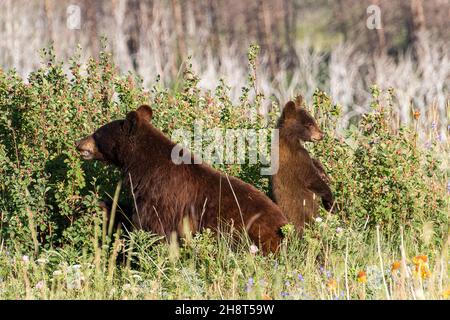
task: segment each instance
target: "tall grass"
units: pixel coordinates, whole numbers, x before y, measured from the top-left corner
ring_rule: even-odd
[[[253,253],[244,243],[237,249],[231,250],[229,244],[230,240],[225,233],[214,237],[209,231],[194,236],[190,241],[179,246],[157,242],[158,238],[142,231],[128,234],[123,238],[116,234],[103,243],[100,235],[101,225],[96,225],[97,231],[92,240],[91,255],[84,252],[72,252],[71,248],[44,251],[38,259],[0,250],[0,298],[6,299],[250,299],[440,299],[448,297],[448,239],[443,248],[430,244],[425,251],[419,248],[417,239],[413,239],[407,234],[401,234],[404,240],[400,247],[390,245],[388,235],[382,234],[363,240],[360,234],[355,232],[352,225],[346,225],[343,231],[336,232],[334,217],[325,216],[323,221],[314,225],[302,240],[292,236],[287,238],[279,255],[266,257]],[[419,253],[426,255],[428,261],[424,263],[417,262]],[[119,254],[121,263],[115,261]]]

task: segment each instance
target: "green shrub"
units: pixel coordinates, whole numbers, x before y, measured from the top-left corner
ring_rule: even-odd
[[[433,150],[426,150],[420,146],[416,132],[408,127],[402,125],[398,131],[392,131],[390,124],[394,92],[390,88],[382,100],[383,93],[375,86],[371,88],[373,97],[372,112],[363,115],[357,127],[353,127],[343,133],[341,137],[332,131],[340,114],[339,107],[331,103],[329,98],[322,92],[316,90],[313,108],[319,116],[328,134],[324,141],[311,147],[314,154],[318,156],[331,176],[338,207],[338,213],[346,223],[362,230],[373,230],[378,224],[385,233],[399,240],[401,227],[411,230],[417,238],[423,233],[423,227],[432,225],[432,230],[436,233],[434,239],[439,241],[448,229],[448,207],[449,203],[445,188],[448,169],[441,170],[442,160],[432,154]]]

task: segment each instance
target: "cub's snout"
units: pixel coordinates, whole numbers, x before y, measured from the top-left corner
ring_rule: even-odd
[[[321,141],[324,137],[325,134],[319,129],[317,128],[313,128],[315,129],[311,130],[311,140],[314,141]]]

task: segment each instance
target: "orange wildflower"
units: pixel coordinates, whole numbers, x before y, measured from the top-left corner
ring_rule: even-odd
[[[421,113],[419,112],[421,111],[415,111],[413,114],[414,117],[417,121],[419,118]]]
[[[337,281],[335,279],[331,279],[329,280],[328,280],[327,284],[327,288],[331,291],[333,291],[337,289]]]
[[[399,269],[400,269],[401,265],[400,261],[396,261],[392,263],[391,267],[391,271],[393,272]]]
[[[415,273],[421,277],[423,279],[429,278],[431,274],[431,272],[429,269],[427,256],[423,255],[420,255],[413,258],[412,261],[415,265]]]
[[[416,265],[424,263],[427,263],[428,261],[427,256],[425,255],[419,255],[415,257],[412,260],[412,262]]]
[[[264,293],[263,295],[262,293],[262,300],[272,300],[272,298],[268,295]]]
[[[360,283],[366,283],[367,281],[367,276],[365,272],[363,271],[361,271],[358,273],[357,280]]]

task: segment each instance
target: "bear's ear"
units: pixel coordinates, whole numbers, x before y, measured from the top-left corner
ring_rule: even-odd
[[[296,106],[294,102],[292,101],[288,101],[290,102],[287,102],[283,109],[282,114],[285,119],[292,118],[294,118],[296,113]]]
[[[141,105],[136,111],[139,116],[143,119],[147,121],[150,121],[152,118],[153,113],[152,108],[148,105]]]
[[[132,135],[136,132],[138,125],[139,120],[139,116],[137,112],[136,111],[132,111],[127,114],[125,121],[123,125],[123,129],[127,135]]]

